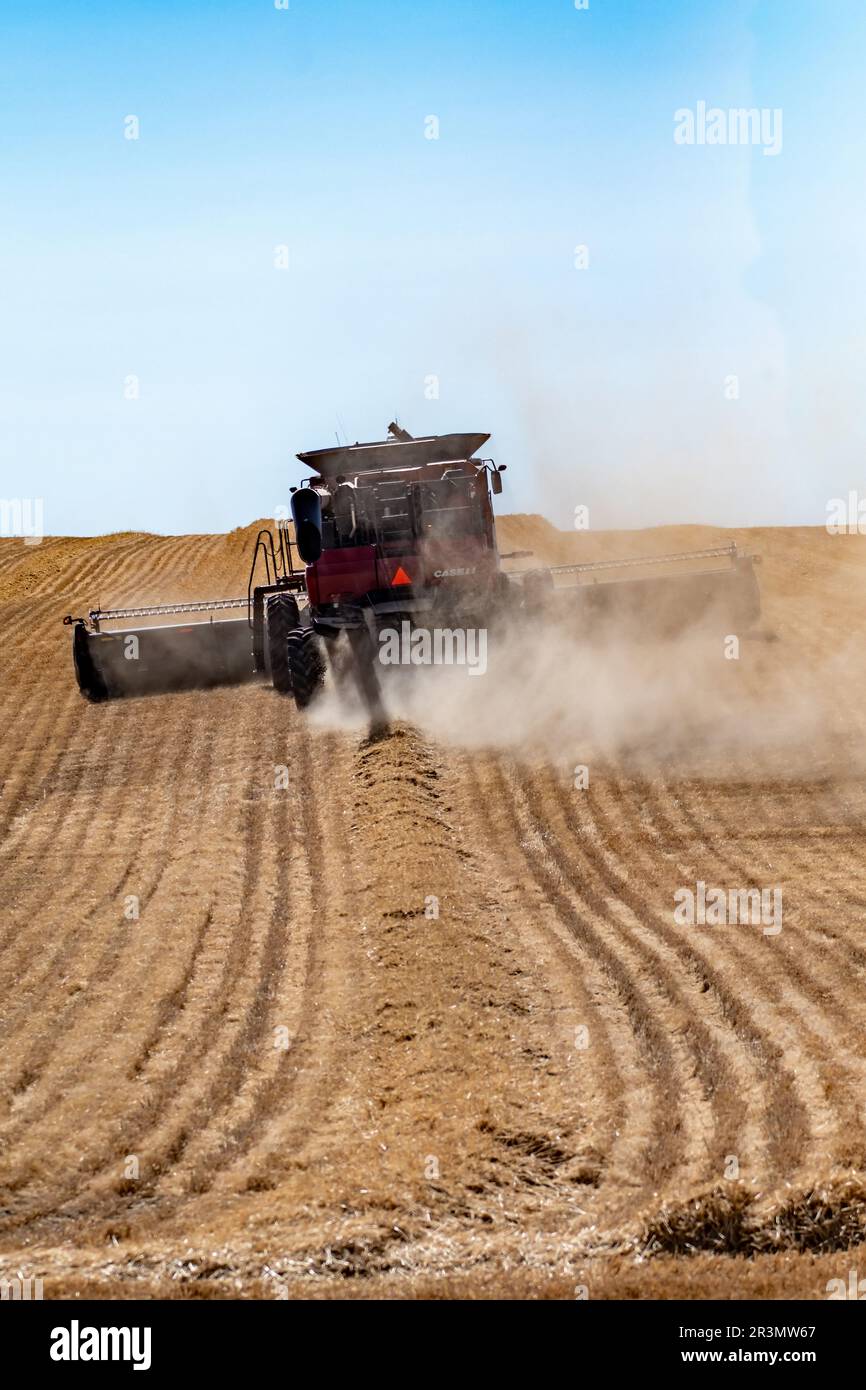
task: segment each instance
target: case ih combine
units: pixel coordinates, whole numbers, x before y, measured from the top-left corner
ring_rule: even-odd
[[[501,560],[524,558],[528,552],[499,555],[491,496],[501,493],[503,468],[476,456],[489,434],[456,434],[414,438],[393,423],[387,440],[298,454],[313,475],[292,492],[292,520],[260,531],[254,545],[246,596],[177,604],[91,611],[87,618],[72,616],[74,665],[80,690],[90,701],[265,679],[304,708],[317,696],[329,666],[338,682],[352,678],[371,711],[380,708],[377,657],[379,632],[409,623],[415,629],[499,628],[502,624],[536,620],[542,614],[571,636],[613,631],[670,633],[692,624],[714,624],[724,631],[745,631],[760,615],[760,599],[752,558],[731,545],[669,555],[504,572]],[[201,621],[187,621],[192,614],[209,614]]]

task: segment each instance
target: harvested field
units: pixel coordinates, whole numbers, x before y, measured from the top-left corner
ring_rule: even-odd
[[[763,624],[728,661],[718,641],[579,647],[545,632],[533,651],[495,655],[484,680],[456,672],[417,672],[390,691],[394,722],[379,738],[326,705],[307,721],[269,687],[250,686],[88,706],[75,689],[65,612],[245,592],[252,526],[226,535],[0,541],[3,730],[0,976],[0,1272],[44,1277],[46,1297],[512,1296],[825,1298],[829,1278],[848,1278],[866,1230],[866,722],[864,718],[866,539],[801,528],[730,533],[695,526],[596,537],[561,534],[536,516],[500,519],[501,549],[531,548],[544,561],[691,548],[731,539],[762,554]],[[674,893],[699,882],[734,890],[779,889],[784,906],[781,929],[677,922]]]

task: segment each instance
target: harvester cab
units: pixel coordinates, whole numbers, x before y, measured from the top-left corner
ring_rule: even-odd
[[[372,630],[398,613],[409,619],[440,612],[454,618],[469,600],[474,608],[489,602],[490,591],[502,583],[490,491],[501,486],[500,470],[490,461],[472,458],[488,435],[450,435],[415,439],[393,424],[391,438],[374,444],[356,445],[298,455],[315,473],[291,496],[299,553],[307,565],[306,582],[313,623],[322,636],[353,628]]]

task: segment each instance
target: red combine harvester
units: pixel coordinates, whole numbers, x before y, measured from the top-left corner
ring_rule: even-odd
[[[455,434],[414,438],[393,423],[386,440],[298,454],[313,475],[292,492],[292,520],[261,531],[255,541],[246,597],[90,612],[88,618],[72,617],[74,662],[80,691],[92,701],[268,678],[303,709],[317,696],[330,666],[338,682],[350,675],[371,710],[380,709],[376,640],[384,629],[494,629],[502,623],[544,616],[575,635],[607,631],[672,633],[690,625],[713,624],[726,631],[746,631],[760,616],[760,597],[753,566],[755,559],[728,545],[684,553],[505,572],[500,561],[526,557],[528,551],[499,556],[491,495],[501,494],[503,466],[475,457],[490,435]],[[119,621],[166,619],[172,622],[117,628]],[[210,619],[189,623],[186,614],[209,613]],[[242,617],[212,617],[244,608]]]

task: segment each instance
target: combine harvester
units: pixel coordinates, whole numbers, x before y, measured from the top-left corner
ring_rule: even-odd
[[[393,423],[384,441],[318,450],[297,455],[314,475],[292,491],[292,523],[280,522],[255,537],[246,597],[100,611],[63,619],[73,627],[73,655],[79,689],[90,701],[268,679],[304,709],[317,696],[330,666],[338,683],[350,676],[370,709],[381,712],[376,641],[382,629],[479,629],[546,618],[576,638],[600,633],[669,635],[696,624],[725,632],[746,632],[760,615],[760,596],[753,566],[757,557],[741,554],[734,544],[675,554],[567,565],[505,573],[500,561],[524,558],[530,551],[499,556],[491,496],[502,493],[504,467],[476,457],[488,434],[457,434],[414,438]],[[188,622],[187,614],[211,614],[206,620]],[[243,609],[243,617],[222,616]],[[145,625],[115,626],[133,620]]]

